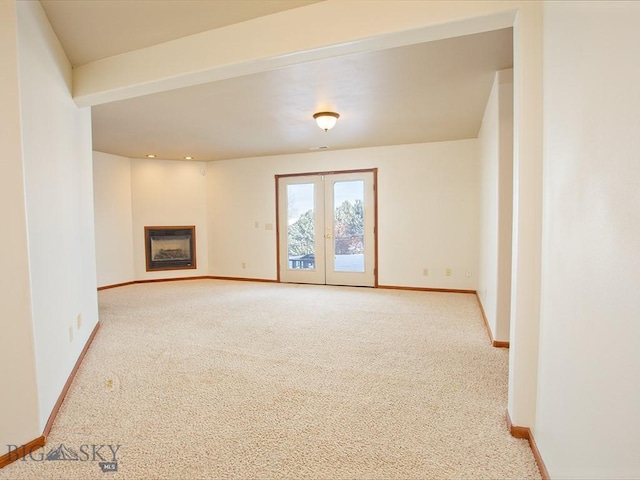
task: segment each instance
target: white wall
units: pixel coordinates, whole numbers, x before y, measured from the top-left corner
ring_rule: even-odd
[[[640,297],[637,290],[640,283],[640,111],[638,46],[640,42],[640,2],[582,2],[571,1],[545,3],[544,86],[545,94],[543,284],[542,290],[537,414],[534,431],[537,442],[552,478],[640,478],[640,466],[637,433],[640,429],[640,383],[637,376],[640,363]]]
[[[480,226],[479,245],[480,251],[478,283],[478,295],[481,302],[494,338],[498,341],[509,341],[510,326],[511,266],[512,207],[513,185],[513,71],[509,69],[497,72],[478,137],[480,156]]]
[[[4,234],[0,236],[0,251],[4,252],[0,280],[0,374],[3,383],[0,389],[0,444],[3,450],[0,455],[6,454],[6,445],[23,445],[41,435],[38,406],[31,304],[26,212],[24,185],[18,63],[16,10],[13,2],[1,1],[0,7],[0,88],[0,156],[2,163],[2,173],[0,177],[0,202],[3,206],[2,219]]]
[[[97,280],[98,287],[129,282],[134,279],[132,201],[131,162],[129,158],[93,151],[93,173],[96,246]]]
[[[481,302],[494,338],[496,330],[498,252],[498,173],[500,148],[499,139],[499,81],[496,74],[494,82],[485,110],[480,130],[478,134],[479,147],[480,181],[480,214],[478,296]]]
[[[206,172],[206,164],[197,162],[142,159],[131,159],[132,218],[134,275],[137,280],[209,275],[207,223],[207,193]],[[146,272],[144,226],[182,226],[196,225],[196,256],[197,268],[190,270],[174,270],[154,272]]]
[[[209,216],[210,260],[210,275],[222,276],[273,279],[277,277],[275,230],[265,230],[265,224],[275,224],[275,174],[370,168],[378,167],[378,194],[379,284],[385,285],[475,290],[478,259],[478,180],[477,141],[473,139],[464,141],[383,147],[210,162],[207,170]],[[445,276],[445,268],[452,268],[452,276]],[[429,268],[429,276],[423,276],[423,268]]]
[[[38,2],[17,2],[18,40],[23,146],[32,304],[36,352],[36,366],[39,396],[40,426],[42,430],[81,351],[98,320],[94,239],[91,134],[90,109],[78,110],[71,97],[71,67]],[[81,313],[83,325],[78,330],[77,317]]]
[[[542,220],[542,154],[543,100],[542,82],[543,54],[542,2],[524,2],[519,5],[517,18],[514,24],[514,95],[513,228],[509,366],[508,411],[514,425],[529,427],[535,423],[537,381],[540,298],[540,279]],[[516,2],[507,2],[512,5]]]

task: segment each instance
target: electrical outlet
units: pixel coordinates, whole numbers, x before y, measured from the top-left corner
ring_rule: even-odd
[[[79,313],[77,316],[77,328],[79,331],[81,327],[83,322],[82,313]]]
[[[70,326],[69,329],[69,339],[70,343],[73,342],[74,335],[74,331],[73,326]]]
[[[468,278],[472,277],[472,272],[469,270],[467,270],[466,273],[466,277]]]
[[[246,269],[246,263],[244,262],[242,262],[242,269]]]
[[[423,271],[423,276],[427,276],[429,275],[429,271],[428,268],[424,268]]]
[[[271,223],[265,223],[265,230],[273,230],[273,224]]]
[[[257,230],[260,226],[260,225],[259,221],[255,221],[254,224],[254,226]]]
[[[445,271],[446,276],[450,276],[452,275],[452,271],[451,268],[446,268]]]

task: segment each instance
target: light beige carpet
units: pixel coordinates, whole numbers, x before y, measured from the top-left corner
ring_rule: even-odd
[[[505,424],[508,350],[491,348],[474,295],[315,286],[201,280],[136,285],[99,292],[101,327],[57,417],[45,449],[0,471],[0,479],[110,479],[255,479],[462,479],[541,478],[527,442],[510,437]],[[78,456],[79,460],[36,460],[62,444],[68,457]],[[103,473],[98,463],[113,460],[108,445],[116,449],[117,472]],[[98,456],[93,455],[93,445],[98,445]]]

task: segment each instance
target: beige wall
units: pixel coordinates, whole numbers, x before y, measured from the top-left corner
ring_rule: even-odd
[[[96,247],[97,279],[97,287],[129,282],[134,279],[132,202],[131,159],[99,152],[93,152],[93,170]]]
[[[31,281],[32,305],[35,337],[40,417],[40,428],[43,429],[78,357],[98,320],[96,282],[90,109],[78,109],[70,95],[71,83],[71,67],[38,2],[18,2],[20,76],[21,80],[21,105]],[[82,325],[78,326],[77,318],[82,315]]]
[[[518,2],[518,15],[514,23],[514,130],[513,222],[510,329],[508,408],[509,415],[515,425],[529,426],[535,423],[538,358],[539,319],[542,206],[543,191],[542,176],[542,2]]]
[[[133,264],[135,280],[154,279],[209,275],[207,222],[207,186],[205,174],[207,170],[205,164],[196,162],[141,159],[131,159],[132,230],[133,246]],[[189,270],[175,270],[155,272],[146,272],[144,226],[182,226],[195,225],[196,231],[197,269]]]
[[[3,383],[0,389],[0,444],[4,450],[0,454],[4,456],[6,445],[22,445],[41,435],[39,417],[31,302],[29,262],[28,255],[26,207],[24,185],[22,141],[22,128],[20,114],[20,92],[18,64],[17,33],[18,29],[15,5],[11,2],[0,2],[0,56],[3,64],[0,70],[0,155],[2,159],[2,174],[0,178],[0,201],[3,205],[2,222],[4,234],[0,236],[0,250],[4,252],[0,280],[0,374]]]
[[[638,46],[640,42],[640,2],[574,2],[545,3],[545,48],[544,233],[538,406],[534,431],[538,445],[553,478],[640,478],[637,433],[640,429],[640,384],[637,373],[640,362],[640,297],[637,290],[640,283],[640,138],[640,111]]]
[[[233,160],[205,163],[131,159],[94,153],[96,192],[96,232],[121,229],[115,238],[123,250],[132,230],[131,256],[98,238],[98,279],[112,278],[114,283],[151,278],[163,278],[206,275],[276,280],[275,174],[378,167],[379,237],[379,282],[385,285],[475,290],[478,259],[478,169],[476,140],[453,142],[396,146]],[[145,273],[143,231],[144,225],[185,225],[196,224],[198,269]],[[127,202],[127,184],[130,189],[131,204]],[[444,274],[447,267],[453,271],[451,277]],[[134,212],[128,225],[128,210]],[[429,276],[422,275],[425,268],[429,270]]]
[[[477,140],[383,147],[221,161],[208,163],[209,204],[210,274],[218,276],[276,279],[276,233],[263,228],[266,223],[275,224],[275,175],[280,174],[372,168],[378,168],[378,199],[379,281],[381,285],[465,289],[476,289],[478,217],[477,200]],[[445,276],[445,268],[451,268],[452,276]],[[429,276],[422,276],[425,268],[429,268]]]
[[[509,341],[511,282],[511,256],[513,176],[513,71],[510,69],[497,72],[478,137],[479,145],[480,180],[480,233],[479,237],[480,261],[478,280],[478,296],[481,302],[494,338],[498,341]]]
[[[8,162],[1,177],[11,184],[0,190],[5,206],[7,235],[2,236],[8,271],[3,269],[3,277],[10,279],[13,285],[0,289],[3,295],[2,336],[2,355],[12,355],[3,365],[10,369],[3,377],[1,415],[8,415],[0,423],[0,440],[3,445],[21,445],[41,435],[48,418],[81,351],[98,320],[94,242],[90,110],[79,110],[70,96],[71,68],[38,2],[18,2],[14,11],[13,2],[1,2],[3,29],[3,62],[2,91],[13,98],[1,112],[8,116],[6,124],[12,136],[8,142],[1,142]],[[78,326],[77,315],[82,315],[82,325]]]

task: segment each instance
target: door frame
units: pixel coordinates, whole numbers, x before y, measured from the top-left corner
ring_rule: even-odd
[[[280,250],[280,233],[279,179],[290,177],[321,176],[340,174],[363,173],[372,173],[373,177],[374,222],[374,283],[373,288],[378,288],[378,282],[378,193],[377,178],[378,168],[371,168],[367,169],[360,169],[338,170],[309,172],[285,174],[275,174],[275,196],[276,218],[276,248],[277,282],[282,283],[281,279],[280,262],[281,253]]]

